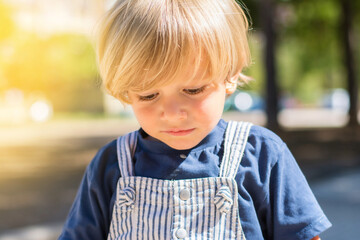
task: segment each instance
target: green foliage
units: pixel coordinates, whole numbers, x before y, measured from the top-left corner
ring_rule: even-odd
[[[316,99],[320,96],[323,90],[327,88],[331,88],[344,87],[344,79],[341,75],[336,73],[342,72],[341,54],[339,46],[339,28],[340,10],[336,1],[325,1],[321,0],[315,1],[295,1],[279,4],[279,9],[283,8],[290,12],[290,16],[281,23],[278,36],[279,42],[278,50],[279,76],[282,88],[290,92],[297,98],[306,103],[316,103]]]
[[[264,81],[264,69],[262,55],[263,47],[262,34],[253,30],[250,35],[249,39],[249,43],[251,52],[251,56],[252,62],[248,69],[245,69],[244,74],[253,79],[248,84],[242,87],[242,89],[246,89],[254,91],[261,93],[263,90],[265,84]]]
[[[275,29],[277,37],[276,50],[277,77],[280,87],[280,92],[292,95],[305,104],[316,104],[319,98],[326,89],[335,88],[346,88],[346,75],[344,67],[342,38],[340,34],[341,12],[340,0],[319,0],[315,1],[311,0],[273,0],[276,4],[275,11]],[[248,75],[252,76],[261,83],[254,84],[255,90],[260,91],[265,88],[263,67],[263,52],[264,38],[258,37],[252,47],[252,53],[255,58],[255,65],[247,71]],[[360,75],[360,45],[356,43],[360,42],[360,1],[350,1],[352,5],[352,13],[354,14],[353,25],[353,40],[356,48],[355,58],[356,68],[358,72],[358,79]],[[259,36],[262,29],[260,12],[261,0],[249,0],[244,3],[248,6],[253,22],[253,28],[252,32]]]
[[[342,59],[340,49],[339,29],[340,11],[337,1],[321,1],[293,1],[292,6],[293,14],[295,19],[289,24],[284,24],[279,34],[280,44],[279,50],[284,54],[279,54],[279,57],[286,55],[286,52],[290,52],[292,56],[297,61],[288,62],[283,59],[279,61],[282,68],[281,72],[282,82],[282,86],[290,90],[295,97],[306,103],[316,103],[317,99],[326,88],[330,88],[345,87],[343,74],[337,73],[342,72]]]
[[[33,34],[20,33],[20,36],[14,36],[15,41],[13,46],[14,52],[11,57],[3,66],[5,76],[8,81],[7,88],[18,88],[28,93],[37,92],[42,93],[54,104],[55,110],[66,111],[86,110],[97,111],[101,109],[101,94],[99,88],[98,77],[93,48],[86,36],[69,34],[54,35],[47,38],[41,38],[37,35]]]

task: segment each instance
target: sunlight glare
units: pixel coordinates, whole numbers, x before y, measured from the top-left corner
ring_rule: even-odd
[[[45,101],[39,100],[32,104],[30,110],[30,115],[33,121],[38,122],[44,122],[48,120],[49,120],[52,115],[53,111],[51,105]]]

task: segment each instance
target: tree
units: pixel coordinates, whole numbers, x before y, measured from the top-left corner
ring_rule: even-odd
[[[265,34],[265,49],[264,58],[266,70],[266,105],[267,123],[267,127],[274,129],[278,128],[279,126],[277,118],[278,112],[278,91],[276,75],[275,49],[276,41],[276,37],[274,27],[274,4],[275,4],[273,0],[263,0],[260,5],[261,11],[263,30]]]
[[[358,112],[358,86],[356,78],[355,63],[354,53],[355,51],[355,43],[353,33],[353,10],[352,1],[348,0],[339,0],[342,12],[341,18],[340,31],[342,38],[344,58],[344,64],[346,69],[347,75],[347,86],[350,98],[349,119],[348,126],[352,127],[354,126],[358,126],[357,114]]]
[[[356,75],[360,73],[360,67],[356,67],[356,58],[360,56],[360,50],[356,48],[359,41],[360,24],[360,1],[342,0],[304,0],[300,1],[292,0],[247,0],[246,4],[253,20],[252,31],[264,33],[265,45],[263,50],[264,60],[264,72],[268,121],[268,126],[277,125],[276,120],[279,93],[286,93],[300,100],[303,105],[312,106],[319,104],[322,96],[328,89],[337,88],[347,88],[350,96],[349,125],[357,125],[357,117],[358,89]],[[341,31],[339,39],[339,22]]]

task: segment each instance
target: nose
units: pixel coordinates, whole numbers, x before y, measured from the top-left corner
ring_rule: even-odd
[[[185,105],[181,100],[172,98],[168,98],[163,100],[162,107],[161,116],[161,120],[174,121],[183,120],[187,118],[186,106]]]

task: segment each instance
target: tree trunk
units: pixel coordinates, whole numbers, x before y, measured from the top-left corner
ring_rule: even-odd
[[[355,52],[355,48],[354,41],[352,41],[352,23],[353,17],[351,5],[351,0],[340,0],[341,8],[342,12],[340,28],[341,38],[343,45],[344,63],[347,74],[347,85],[348,91],[350,98],[349,119],[348,126],[351,127],[358,126],[357,114],[358,112],[358,85],[356,80],[355,65],[353,53]]]
[[[261,0],[260,3],[260,9],[262,21],[262,25],[265,36],[265,52],[264,56],[266,79],[266,105],[267,123],[267,127],[271,129],[277,129],[279,126],[277,118],[278,114],[278,91],[276,77],[275,51],[276,40],[276,36],[274,28],[274,20],[275,16],[274,11],[274,6],[275,4],[273,0]]]

